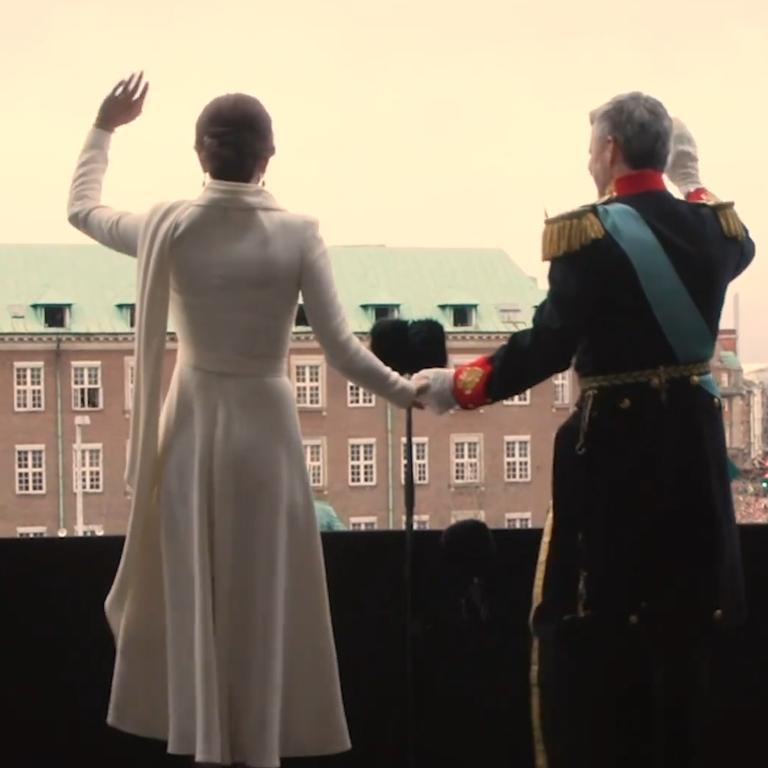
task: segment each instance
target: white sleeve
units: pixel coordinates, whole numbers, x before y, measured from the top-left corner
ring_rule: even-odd
[[[100,243],[114,250],[133,256],[137,254],[139,235],[146,215],[118,211],[101,204],[101,195],[103,179],[108,165],[108,152],[111,136],[109,132],[94,127],[89,133],[77,164],[70,189],[68,204],[68,219],[72,225]]]
[[[331,366],[358,385],[402,407],[409,407],[412,403],[416,393],[413,384],[380,362],[351,332],[336,290],[329,257],[315,222],[309,222],[310,232],[303,256],[300,287],[308,320]]]

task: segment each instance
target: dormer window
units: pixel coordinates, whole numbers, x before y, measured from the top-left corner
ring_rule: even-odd
[[[457,328],[470,328],[476,326],[476,306],[472,305],[450,305],[445,307],[448,314],[449,321],[452,327]]]
[[[56,328],[63,329],[69,327],[70,305],[42,305],[40,309],[42,317],[42,321],[45,328]]]
[[[399,304],[393,303],[383,303],[367,303],[360,305],[365,309],[372,321],[376,321],[389,319],[397,319],[400,315],[400,308]]]
[[[118,307],[125,321],[130,328],[135,328],[136,314],[136,305],[132,303],[127,303],[125,304],[119,304]]]
[[[294,324],[295,327],[309,327],[310,325],[306,313],[305,308],[303,303],[298,303]]]

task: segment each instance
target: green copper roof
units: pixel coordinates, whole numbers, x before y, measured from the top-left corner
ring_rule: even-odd
[[[456,329],[462,332],[508,332],[530,323],[533,308],[545,295],[530,277],[524,274],[504,251],[493,249],[393,248],[378,246],[330,247],[336,283],[353,330],[364,334],[372,325],[372,306],[397,304],[400,316],[409,319],[433,318],[442,322],[450,332],[450,306],[463,305],[476,307],[476,321],[473,327]],[[90,334],[131,333],[126,312],[120,307],[135,302],[135,260],[97,245],[0,245],[0,334]],[[42,306],[67,305],[71,309],[68,329],[45,328]]]
[[[408,319],[432,318],[442,322],[451,331],[449,307],[453,305],[477,306],[476,326],[461,331],[509,332],[516,327],[510,322],[504,322],[500,310],[505,308],[507,317],[522,325],[530,324],[533,307],[543,299],[544,294],[504,251],[496,249],[402,248],[377,246],[345,246],[330,248],[336,283],[350,322],[355,331],[365,332],[371,327],[371,315],[366,305],[384,304],[399,304],[401,317]]]
[[[728,351],[722,351],[720,354],[720,360],[723,365],[730,369],[738,370],[742,367],[740,362],[737,356],[734,352]]]

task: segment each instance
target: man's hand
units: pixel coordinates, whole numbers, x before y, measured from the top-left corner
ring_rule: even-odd
[[[102,103],[95,122],[95,127],[111,132],[120,126],[132,122],[141,114],[149,83],[143,80],[143,72],[133,74],[126,80],[122,80],[115,86]]]
[[[696,189],[704,188],[699,176],[699,162],[697,145],[691,132],[679,118],[673,118],[673,132],[669,157],[666,169],[666,173],[671,182],[675,185],[684,196]]]

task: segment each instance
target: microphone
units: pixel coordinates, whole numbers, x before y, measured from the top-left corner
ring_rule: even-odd
[[[448,359],[445,332],[442,325],[434,320],[420,320],[408,322],[402,319],[387,318],[378,321],[372,326],[370,347],[373,354],[389,367],[403,375],[409,375],[426,368],[442,368],[447,366]]]

